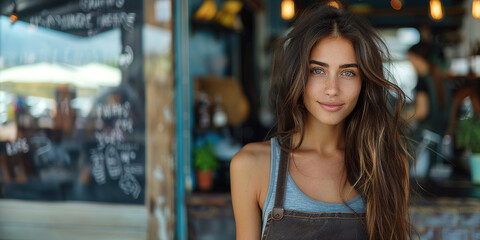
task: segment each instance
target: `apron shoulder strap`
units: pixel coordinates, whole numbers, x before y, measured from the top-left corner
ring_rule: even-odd
[[[284,214],[284,201],[286,185],[286,181],[288,168],[289,153],[285,152],[282,148],[281,151],[279,165],[277,179],[276,192],[274,206],[272,212],[272,219],[276,220],[280,220],[283,218]]]

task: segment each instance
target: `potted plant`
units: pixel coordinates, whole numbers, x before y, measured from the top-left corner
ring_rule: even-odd
[[[219,167],[219,163],[217,161],[215,157],[213,145],[210,142],[204,145],[195,149],[194,152],[194,168],[195,170],[198,189],[202,191],[207,191],[212,189],[213,185],[213,175],[214,171]]]
[[[458,146],[463,147],[471,153],[469,158],[472,181],[475,184],[480,184],[480,116],[476,115],[472,117],[463,119],[458,122],[456,135]]]

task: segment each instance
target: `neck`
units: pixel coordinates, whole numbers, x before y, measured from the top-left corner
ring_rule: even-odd
[[[344,150],[344,121],[336,125],[326,125],[321,123],[314,119],[308,118],[305,125],[305,130],[304,137],[299,149],[304,150],[313,150],[318,152],[328,154],[333,153],[339,150]],[[293,140],[293,147],[299,142],[300,138],[300,133],[294,135]]]

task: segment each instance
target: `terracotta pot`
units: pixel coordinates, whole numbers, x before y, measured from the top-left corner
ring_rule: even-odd
[[[199,190],[202,191],[208,191],[212,189],[213,187],[213,171],[211,170],[197,170],[196,173],[197,185]]]

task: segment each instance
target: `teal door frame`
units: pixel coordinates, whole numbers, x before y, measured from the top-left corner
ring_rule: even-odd
[[[175,84],[176,118],[176,174],[176,235],[175,239],[180,240],[184,240],[188,239],[187,218],[185,200],[186,187],[191,186],[191,175],[190,171],[192,136],[191,130],[192,122],[192,103],[193,89],[189,72],[189,50],[188,46],[189,32],[188,0],[173,0],[174,4],[174,48]]]

